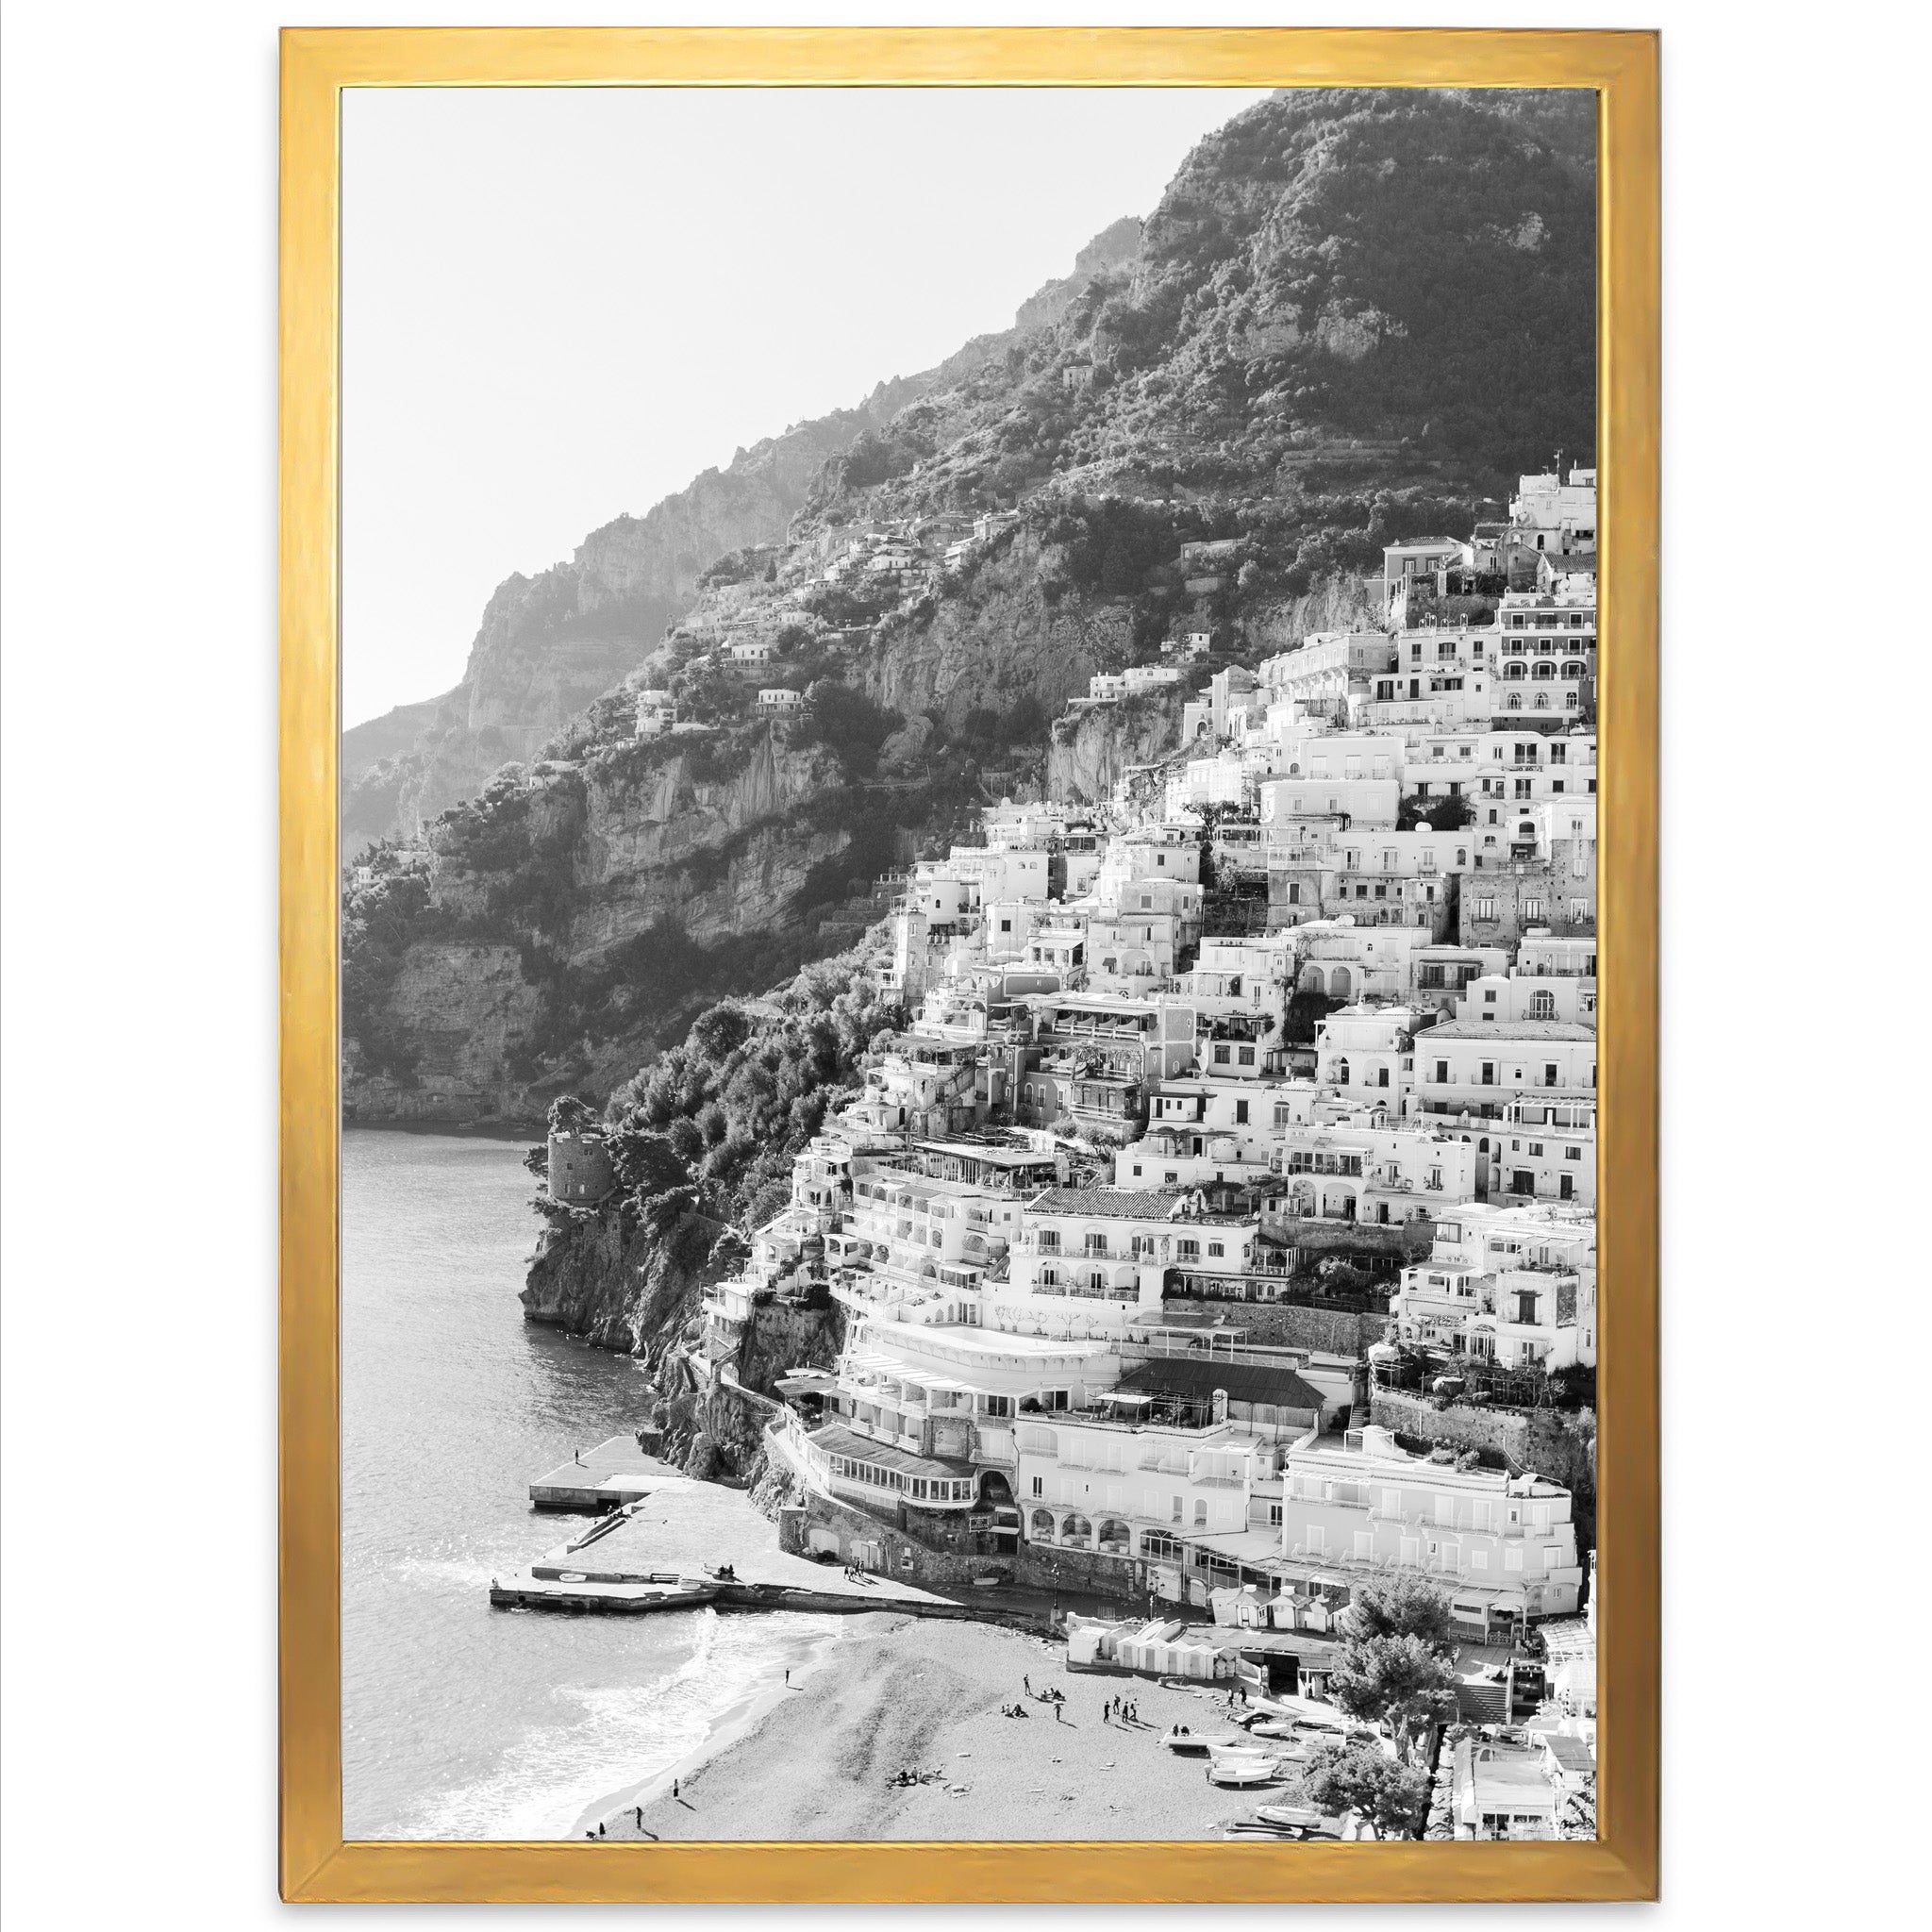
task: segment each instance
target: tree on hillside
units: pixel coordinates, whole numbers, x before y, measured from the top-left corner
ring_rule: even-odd
[[[878,752],[885,740],[905,722],[899,713],[878,707],[858,690],[826,679],[812,686],[808,698],[810,737],[828,745],[854,776],[870,777],[876,769]]]
[[[571,1134],[597,1128],[601,1124],[601,1116],[596,1107],[575,1095],[564,1094],[553,1101],[548,1111],[547,1124],[550,1134]]]
[[[1331,1695],[1349,1715],[1388,1725],[1405,1757],[1414,1756],[1433,1724],[1445,1721],[1456,1708],[1455,1678],[1450,1663],[1447,1603],[1421,1577],[1402,1575],[1366,1588],[1337,1622],[1342,1642],[1331,1678]]]
[[[1379,1637],[1415,1636],[1433,1645],[1446,1647],[1450,1641],[1448,1600],[1424,1577],[1411,1572],[1397,1572],[1389,1577],[1366,1584],[1338,1618],[1338,1629],[1345,1640],[1355,1639],[1366,1642]]]
[[[722,1061],[745,1041],[751,1031],[751,1022],[742,1008],[725,1001],[708,1009],[692,1026],[690,1039],[709,1061]]]
[[[641,1209],[656,1198],[691,1184],[690,1167],[665,1133],[641,1126],[628,1116],[610,1132],[609,1146],[613,1167],[622,1187],[635,1198]]]
[[[1312,1803],[1324,1813],[1334,1816],[1353,1809],[1373,1824],[1379,1835],[1420,1835],[1429,1787],[1428,1774],[1420,1767],[1402,1764],[1370,1743],[1335,1743],[1319,1747],[1303,1780]]]

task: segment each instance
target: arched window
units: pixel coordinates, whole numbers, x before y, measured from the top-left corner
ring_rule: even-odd
[[[1520,710],[1523,707],[1523,701],[1521,693],[1511,692],[1507,698],[1507,708],[1513,710]]]
[[[1550,1021],[1556,1019],[1556,1004],[1553,992],[1539,991],[1534,993],[1532,1000],[1532,1017],[1538,1020]]]
[[[1549,662],[1539,662],[1534,668],[1534,677],[1539,680],[1547,680],[1555,678],[1557,672],[1556,664]]]
[[[1344,1086],[1348,1084],[1350,1073],[1349,1063],[1344,1058],[1334,1062],[1334,1073],[1336,1084]]]
[[[1562,675],[1564,679],[1573,681],[1580,679],[1584,674],[1584,668],[1581,662],[1565,662],[1562,668]]]
[[[1506,665],[1504,674],[1506,680],[1522,680],[1526,675],[1526,667],[1520,661],[1512,661]]]
[[[1534,702],[1534,708],[1544,710],[1550,708],[1550,701],[1548,693],[1540,691],[1536,694]]]

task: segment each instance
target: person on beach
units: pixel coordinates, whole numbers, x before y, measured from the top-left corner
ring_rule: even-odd
[[[673,1791],[674,1800],[679,1800],[680,1796],[680,1787],[679,1780],[675,1777]]]
[[[635,1813],[635,1824],[637,1829],[642,1830],[642,1812],[641,1804],[634,1807]]]
[[[791,1672],[790,1668],[786,1668],[784,1674],[784,1681],[787,1688],[790,1688]]]
[[[1023,1687],[1029,1697],[1032,1693],[1032,1688],[1030,1682],[1030,1676],[1023,1674]]]

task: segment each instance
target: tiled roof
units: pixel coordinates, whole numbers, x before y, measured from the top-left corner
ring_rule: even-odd
[[[1140,1191],[1101,1188],[1048,1189],[1029,1204],[1029,1212],[1126,1219],[1165,1220],[1173,1207],[1186,1197],[1186,1191],[1159,1189]]]
[[[1216,1391],[1225,1391],[1231,1402],[1266,1405],[1293,1409],[1319,1411],[1324,1406],[1324,1396],[1291,1368],[1184,1357],[1142,1361],[1122,1376],[1120,1388],[1137,1392],[1174,1395],[1199,1400],[1209,1400]]]

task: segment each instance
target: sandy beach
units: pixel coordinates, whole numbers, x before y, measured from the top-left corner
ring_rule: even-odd
[[[1158,1740],[1174,1722],[1221,1736],[1224,1697],[1121,1676],[1068,1673],[1061,1644],[991,1625],[879,1615],[856,1618],[793,1675],[794,1683],[739,1713],[676,1773],[676,1798],[668,1774],[603,1814],[607,1840],[704,1840],[1216,1839],[1226,1823],[1251,1817],[1256,1805],[1291,1799],[1284,1786],[1243,1791],[1211,1787],[1202,1759],[1174,1757]],[[1065,1693],[1063,1720],[1024,1695],[1023,1677]],[[1103,1707],[1115,1695],[1138,1701],[1140,1725],[1107,1721]],[[941,1779],[906,1788],[888,1782],[899,1769],[944,1774]],[[1018,1702],[1030,1713],[1024,1720],[1002,1716],[1000,1707]]]

